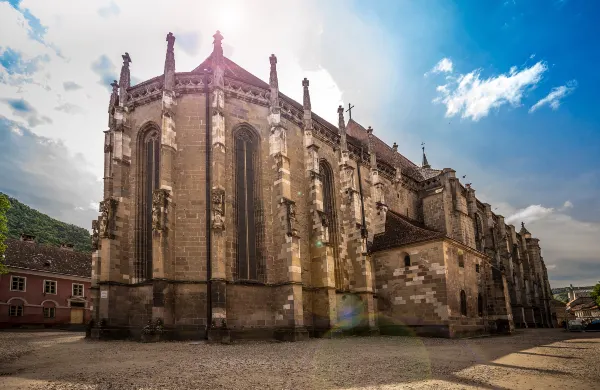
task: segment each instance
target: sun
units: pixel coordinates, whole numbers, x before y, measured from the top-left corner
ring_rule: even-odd
[[[233,1],[229,1],[220,6],[219,14],[218,18],[219,25],[219,30],[224,31],[232,32],[238,29],[239,26],[243,21],[244,10],[241,2]]]

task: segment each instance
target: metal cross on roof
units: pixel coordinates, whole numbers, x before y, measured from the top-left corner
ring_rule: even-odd
[[[348,105],[348,109],[345,111],[349,113],[349,119],[352,119],[351,114],[351,110],[355,107],[349,103]]]

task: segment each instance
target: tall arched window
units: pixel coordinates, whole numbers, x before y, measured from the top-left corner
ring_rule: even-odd
[[[335,192],[333,171],[329,163],[325,160],[321,160],[319,164],[319,169],[323,186],[323,209],[326,219],[327,226],[324,228],[328,229],[329,235],[329,243],[333,249],[335,282],[337,289],[342,289],[343,279],[342,269],[339,263],[339,251],[337,225],[337,215],[335,205]]]
[[[259,280],[259,273],[262,223],[260,201],[259,174],[258,170],[260,145],[258,135],[248,127],[242,127],[234,134],[235,194],[235,200],[237,239],[237,275],[238,279]]]
[[[466,294],[463,289],[460,292],[460,307],[461,315],[466,316],[467,316],[467,307]]]
[[[138,223],[137,252],[136,277],[137,281],[152,278],[152,199],[154,190],[159,188],[160,156],[160,129],[153,126],[142,134],[138,147],[139,196],[138,209]]]
[[[474,225],[475,229],[475,233],[476,249],[480,251],[482,251],[483,250],[482,245],[482,239],[481,235],[483,230],[482,225],[481,216],[480,218],[479,214],[475,214],[475,221]]]
[[[483,302],[482,295],[480,292],[478,295],[477,305],[478,303],[478,314],[480,317],[483,316]]]

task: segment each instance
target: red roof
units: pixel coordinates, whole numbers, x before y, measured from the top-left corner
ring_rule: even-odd
[[[13,267],[68,275],[91,278],[91,254],[72,251],[73,250],[62,249],[54,246],[23,241],[12,239],[6,239],[5,264],[9,267]]]

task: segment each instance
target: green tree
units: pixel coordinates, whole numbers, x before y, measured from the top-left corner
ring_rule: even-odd
[[[595,285],[591,293],[591,297],[595,300],[598,305],[600,305],[600,281],[599,283]]]
[[[0,275],[8,272],[8,271],[4,262],[4,253],[6,249],[6,246],[4,242],[6,238],[8,230],[7,223],[7,218],[6,214],[8,209],[10,208],[10,204],[6,196],[0,193]]]

